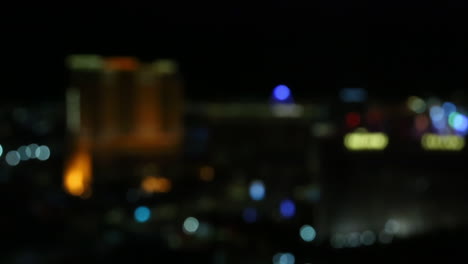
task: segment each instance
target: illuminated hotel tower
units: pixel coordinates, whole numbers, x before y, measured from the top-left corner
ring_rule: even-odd
[[[157,61],[151,64],[142,64],[133,57],[122,57],[102,58],[98,56],[70,56],[68,63],[71,71],[71,84],[67,97],[67,121],[71,138],[72,154],[67,165],[64,182],[65,187],[69,193],[81,196],[90,185],[91,176],[75,176],[81,174],[76,172],[70,173],[71,168],[83,166],[73,165],[77,153],[88,153],[80,156],[87,156],[89,161],[94,160],[98,162],[101,158],[111,159],[115,156],[121,157],[127,155],[143,158],[159,157],[163,155],[172,155],[178,151],[183,134],[182,113],[182,87],[177,67],[174,62],[165,60]],[[70,191],[75,186],[76,192]]]

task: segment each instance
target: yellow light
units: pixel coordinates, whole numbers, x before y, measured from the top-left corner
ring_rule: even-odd
[[[386,134],[382,133],[355,132],[354,132],[353,133],[349,133],[345,135],[344,140],[344,144],[347,149],[352,151],[375,150],[382,150],[386,148],[388,144],[388,137]]]
[[[422,136],[421,140],[421,144],[424,149],[430,151],[434,150],[439,151],[459,151],[463,149],[465,145],[465,140],[463,137],[455,135],[442,135],[427,133]]]
[[[214,168],[210,166],[204,166],[200,168],[200,174],[199,176],[201,180],[206,181],[212,181],[214,178]]]
[[[88,198],[91,194],[90,186],[92,174],[91,161],[90,153],[83,148],[80,148],[73,154],[66,168],[64,178],[64,187],[67,192],[72,195],[76,196],[80,196],[84,198]]]
[[[141,187],[145,192],[150,193],[165,193],[170,191],[172,186],[171,182],[169,179],[160,177],[148,176],[143,179],[143,180],[141,184]]]

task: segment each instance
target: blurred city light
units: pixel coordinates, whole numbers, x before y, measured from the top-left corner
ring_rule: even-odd
[[[463,149],[465,145],[465,140],[463,137],[456,135],[441,135],[435,134],[427,133],[422,136],[421,140],[421,144],[424,150],[432,150],[459,151]]]
[[[64,187],[67,192],[72,195],[77,196],[82,196],[90,191],[90,187],[92,174],[91,159],[89,152],[86,149],[82,148],[73,153],[66,166],[64,178]]]
[[[379,242],[383,244],[387,244],[391,243],[393,239],[393,235],[388,233],[384,230],[382,230],[379,234]]]
[[[415,96],[412,96],[408,98],[407,103],[408,108],[414,112],[419,114],[424,112],[426,109],[426,104],[423,99],[420,98]]]
[[[214,179],[215,171],[214,173],[214,168],[210,166],[204,166],[200,168],[199,177],[201,180],[206,181],[211,181]]]
[[[430,116],[433,122],[435,122],[442,121],[444,118],[444,109],[442,107],[438,106],[432,106],[430,109]]]
[[[257,210],[255,208],[249,207],[247,208],[245,208],[243,212],[243,218],[246,223],[253,223],[257,221],[258,215]]]
[[[316,236],[316,232],[314,228],[312,226],[308,225],[305,225],[300,228],[300,237],[306,242],[310,242],[314,240]]]
[[[37,158],[36,154],[36,150],[40,147],[37,144],[33,143],[29,145],[28,144],[28,148],[29,148],[31,153],[30,156],[31,159]]]
[[[290,103],[292,104],[276,104],[272,106],[272,110],[273,116],[278,117],[290,117],[294,118],[301,117],[303,114],[304,110],[303,106]]]
[[[3,153],[3,148],[1,144],[0,145],[0,157]]]
[[[193,217],[189,217],[187,218],[186,218],[183,224],[183,231],[187,234],[191,234],[195,233],[198,229],[199,227],[199,223],[198,219],[197,219]]]
[[[134,212],[134,217],[136,221],[141,223],[146,222],[150,219],[151,215],[151,212],[149,208],[145,206],[140,206],[136,208]]]
[[[296,212],[296,207],[293,201],[289,199],[286,199],[280,202],[280,213],[282,217],[288,219],[294,217],[294,216]]]
[[[101,57],[97,55],[72,55],[67,58],[67,63],[69,68],[76,70],[98,70],[102,68],[103,68],[103,61]]]
[[[13,166],[15,166],[19,164],[21,159],[19,154],[18,151],[13,150],[6,153],[5,159],[8,165]]]
[[[340,92],[340,98],[343,102],[350,103],[354,103],[363,102],[367,100],[367,92],[365,89],[361,88],[342,88]]]
[[[31,156],[31,151],[29,147],[25,146],[20,146],[17,151],[18,151],[21,160],[24,161],[28,160]]]
[[[386,134],[382,133],[357,132],[352,132],[354,133],[349,133],[345,135],[344,140],[344,144],[347,149],[352,151],[371,150],[382,150],[386,148],[388,144],[388,137]]]
[[[254,180],[250,185],[249,189],[249,193],[252,200],[258,201],[264,199],[265,193],[265,187],[262,181],[258,180]]]
[[[289,88],[285,85],[279,85],[274,88],[273,93],[274,98],[279,101],[285,101],[290,97],[291,93]]]
[[[172,184],[170,180],[166,178],[161,177],[147,176],[142,180],[141,184],[141,188],[147,193],[166,193],[170,191],[172,187]]]
[[[400,231],[401,225],[397,220],[393,219],[389,219],[385,224],[384,229],[385,232],[389,234],[396,234]]]
[[[462,133],[466,133],[468,130],[468,117],[464,115],[457,112],[452,112],[449,116],[449,117],[448,121],[450,126],[456,131]]]
[[[415,127],[418,132],[422,132],[426,131],[429,127],[430,122],[428,117],[427,116],[423,114],[420,114],[415,117],[414,122]]]
[[[273,264],[294,264],[295,262],[295,258],[293,254],[291,253],[278,253],[273,256]]]
[[[361,244],[360,238],[360,234],[358,232],[355,232],[348,234],[346,241],[347,242],[347,246],[354,248],[355,247],[359,247]]]
[[[337,249],[342,248],[346,246],[346,236],[342,234],[336,234],[331,238],[330,243],[332,247]]]
[[[361,122],[361,117],[359,113],[353,112],[349,112],[351,113],[347,113],[345,119],[346,119],[346,123],[348,127],[349,128],[353,128],[359,126]]]
[[[44,161],[48,159],[49,159],[50,155],[50,151],[49,147],[44,145],[37,148],[35,152],[35,155],[39,160]]]
[[[444,113],[447,117],[448,116],[452,113],[457,111],[457,109],[456,105],[450,102],[447,102],[443,103],[442,107],[444,111]]]
[[[369,246],[374,244],[376,240],[376,236],[375,233],[369,230],[368,230],[361,233],[360,238],[360,242],[364,245]]]

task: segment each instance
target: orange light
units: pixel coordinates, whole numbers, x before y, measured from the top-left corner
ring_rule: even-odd
[[[172,187],[172,184],[170,180],[166,178],[150,176],[146,176],[143,180],[141,184],[141,188],[147,193],[165,193],[170,191]]]
[[[138,62],[135,58],[131,57],[110,57],[112,58],[107,58],[105,61],[106,68],[112,70],[130,71],[134,71],[139,67],[139,63]]]
[[[83,148],[79,148],[73,155],[67,165],[65,172],[64,179],[64,187],[67,192],[72,195],[76,196],[80,196],[84,198],[88,198],[91,194],[90,186],[92,174],[91,161],[90,153]]]
[[[199,176],[201,180],[206,181],[212,181],[214,178],[214,168],[210,166],[204,166],[200,168],[200,172]]]

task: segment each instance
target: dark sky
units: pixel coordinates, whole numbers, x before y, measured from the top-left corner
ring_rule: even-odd
[[[338,89],[345,86],[359,86],[368,88],[371,94],[385,98],[405,96],[410,93],[423,95],[433,93],[445,96],[455,90],[464,89],[467,84],[467,31],[464,21],[466,10],[462,1],[447,2],[442,6],[432,5],[426,2],[377,4],[370,6],[355,6],[346,1],[318,1],[311,7],[289,4],[284,1],[274,1],[266,6],[246,7],[233,2],[204,7],[173,0],[170,4],[113,2],[86,7],[73,0],[68,7],[59,11],[40,13],[32,8],[22,12],[20,17],[13,16],[7,20],[5,58],[8,69],[7,80],[14,84],[12,96],[2,98],[3,101],[31,98],[61,98],[66,84],[66,72],[63,66],[63,58],[70,53],[96,53],[106,55],[134,55],[147,61],[157,58],[174,58],[180,62],[188,96],[195,99],[223,99],[245,97],[258,98],[266,95],[276,83],[289,84],[296,97],[312,99],[335,94]],[[54,17],[50,22],[45,19],[50,14]]]

